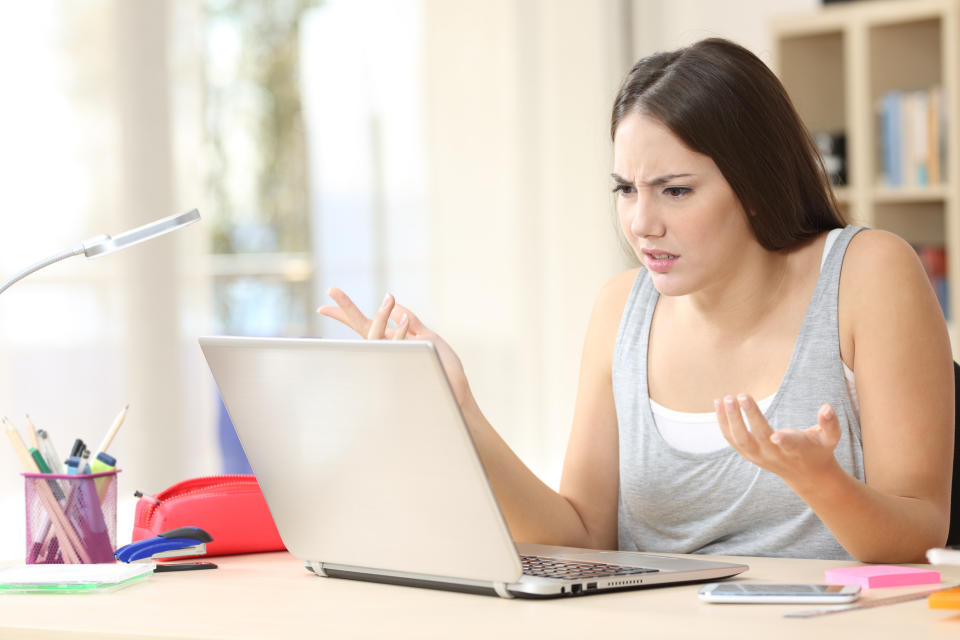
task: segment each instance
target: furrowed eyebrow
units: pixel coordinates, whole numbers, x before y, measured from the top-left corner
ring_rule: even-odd
[[[655,186],[665,184],[677,178],[689,177],[693,177],[695,174],[685,173],[681,173],[677,174],[667,174],[642,183],[648,186]],[[615,173],[611,173],[611,177],[619,184],[632,185],[630,181],[622,177]]]

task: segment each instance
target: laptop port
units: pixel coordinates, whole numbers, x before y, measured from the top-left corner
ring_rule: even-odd
[[[582,590],[582,585],[580,584],[573,584],[571,588],[571,592],[574,594],[579,594]]]
[[[597,588],[597,583],[595,582],[590,582],[592,583],[587,583],[586,588],[588,590],[596,590]]]

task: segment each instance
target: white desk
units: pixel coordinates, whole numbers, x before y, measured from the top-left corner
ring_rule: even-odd
[[[0,638],[237,638],[308,637],[331,638],[608,638],[756,638],[813,640],[875,638],[947,638],[960,639],[960,611],[931,610],[923,600],[808,619],[786,619],[783,613],[815,608],[819,605],[722,605],[702,603],[696,596],[699,584],[541,601],[500,598],[315,577],[287,552],[212,558],[221,568],[213,570],[156,574],[146,581],[106,595],[0,595]],[[751,568],[739,580],[774,582],[823,582],[823,569],[856,564],[831,561],[757,558],[717,558],[748,563]],[[866,591],[862,600],[923,590],[925,586]],[[946,584],[960,584],[960,567],[938,567]]]

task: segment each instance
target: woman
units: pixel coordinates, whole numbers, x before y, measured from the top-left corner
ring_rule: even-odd
[[[856,559],[871,562],[920,562],[926,549],[944,544],[948,529],[954,407],[950,345],[943,318],[915,252],[892,233],[844,226],[814,147],[777,78],[750,52],[725,40],[709,39],[683,49],[644,58],[627,75],[613,108],[614,188],[621,231],[643,266],[615,277],[599,292],[586,335],[574,419],[559,493],[539,481],[497,435],[476,404],[458,358],[441,338],[389,295],[370,320],[341,291],[330,289],[335,305],[317,311],[345,323],[369,339],[427,339],[436,346],[512,534],[519,541],[605,549]]]

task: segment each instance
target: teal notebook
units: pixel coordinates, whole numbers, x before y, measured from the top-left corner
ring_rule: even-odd
[[[0,593],[101,593],[116,590],[141,580],[153,574],[156,564],[151,562],[147,563],[115,564],[39,564],[14,566],[0,569]]]

